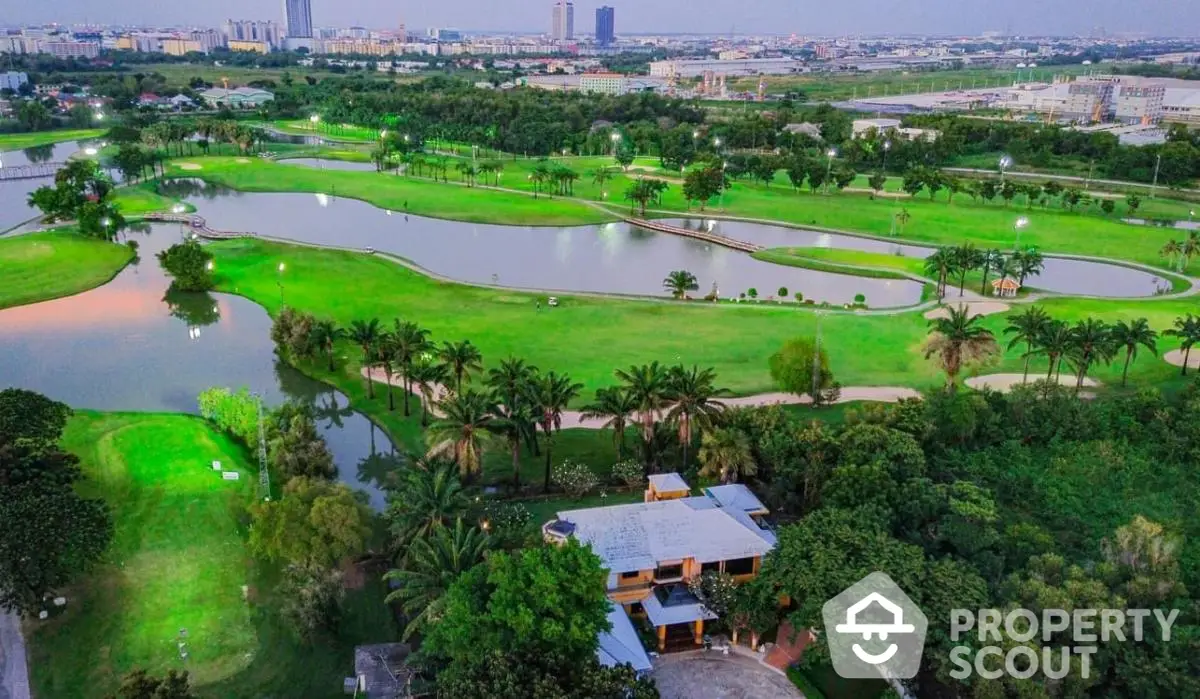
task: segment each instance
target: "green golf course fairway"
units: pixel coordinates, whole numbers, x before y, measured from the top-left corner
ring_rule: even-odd
[[[107,129],[69,129],[62,130],[4,134],[0,135],[0,151],[16,150],[59,142],[97,138],[105,133]]]
[[[169,669],[188,669],[197,688],[236,675],[251,664],[258,642],[242,587],[250,582],[248,558],[239,529],[239,516],[252,497],[257,482],[241,448],[210,429],[198,418],[180,415],[78,413],[69,421],[62,446],[79,456],[85,477],[78,488],[86,496],[103,498],[110,506],[114,523],[114,541],[102,562],[65,593],[70,601],[63,615],[49,621],[31,623],[30,652],[34,686],[39,697],[98,697],[114,690],[125,673],[139,667],[160,675]],[[242,480],[226,481],[209,464],[218,459],[225,470],[241,472]],[[178,641],[185,640],[190,656],[185,666],[179,659]],[[187,629],[187,639],[180,639],[180,629]]]
[[[895,240],[950,245],[972,242],[982,248],[1011,249],[1015,243],[1014,222],[1021,215],[1030,221],[1021,234],[1021,244],[1039,247],[1043,252],[1100,256],[1166,268],[1168,263],[1158,252],[1166,241],[1179,232],[1119,222],[1123,201],[1113,217],[1091,212],[1071,212],[1054,205],[1045,208],[974,202],[961,193],[953,202],[921,196],[899,202],[846,192],[825,195],[738,181],[724,196],[724,215],[888,237],[893,229],[893,216],[903,209],[911,216]],[[244,191],[337,193],[399,211],[407,201],[411,213],[467,221],[522,225],[577,225],[607,221],[628,214],[622,194],[638,173],[616,174],[603,185],[594,184],[588,167],[605,163],[605,158],[567,158],[559,161],[575,169],[582,176],[574,185],[575,198],[532,196],[533,185],[527,174],[539,163],[535,160],[505,160],[500,185],[529,193],[525,194],[456,184],[457,174],[450,168],[450,183],[436,182],[427,178],[370,172],[321,170],[281,164],[257,158],[199,157],[172,161],[167,168],[171,176],[196,177]],[[652,205],[648,215],[705,215],[690,209],[677,184],[672,184],[659,205]],[[608,204],[607,213],[595,207],[603,199]]]
[[[66,229],[0,238],[0,309],[71,295],[102,285],[111,279],[132,260],[134,253],[128,246],[85,237]]]

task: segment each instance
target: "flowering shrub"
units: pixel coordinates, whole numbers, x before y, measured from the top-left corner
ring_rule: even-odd
[[[613,464],[612,471],[613,478],[628,486],[636,486],[645,482],[645,475],[644,470],[641,464],[635,460],[627,459]]]
[[[589,492],[599,484],[599,480],[595,473],[587,466],[570,460],[566,460],[554,468],[552,475],[553,482],[561,488],[569,495],[575,498],[581,497]]]

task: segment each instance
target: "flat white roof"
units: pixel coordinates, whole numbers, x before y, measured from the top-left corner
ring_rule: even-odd
[[[765,555],[773,547],[755,523],[741,511],[725,511],[706,495],[655,502],[591,508],[559,512],[558,517],[575,525],[574,536],[581,542],[590,544],[609,570],[617,573],[656,568],[660,562],[694,558],[702,563]]]
[[[677,604],[670,606],[664,606],[659,600],[655,593],[651,593],[641,602],[649,620],[655,626],[694,622],[700,620],[710,620],[718,618],[716,614],[709,610],[697,600],[693,603],[687,604]]]
[[[649,482],[658,491],[679,491],[681,490],[690,491],[690,486],[682,478],[678,473],[667,473],[665,474],[654,474],[649,476]]]
[[[717,502],[720,507],[740,510],[744,512],[759,512],[767,509],[748,487],[742,484],[728,484],[705,488],[704,493]]]

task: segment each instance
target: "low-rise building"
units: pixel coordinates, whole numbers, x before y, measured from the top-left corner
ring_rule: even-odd
[[[798,72],[803,64],[794,58],[758,58],[731,60],[709,59],[677,59],[651,62],[649,70],[652,77],[666,78],[670,77],[687,78],[701,77],[707,72],[734,76],[739,75],[786,74]]]
[[[28,75],[24,72],[8,71],[0,74],[0,89],[9,89],[15,92],[23,85],[28,84]]]
[[[625,94],[629,89],[629,80],[624,74],[616,73],[584,73],[579,80],[579,89],[583,92],[592,92],[617,95]]]
[[[168,55],[181,56],[191,52],[199,53],[204,52],[204,49],[199,41],[179,38],[166,38],[161,41],[162,52]]]
[[[75,41],[46,41],[40,43],[39,48],[40,52],[49,54],[59,58],[68,58],[72,57],[93,58],[98,56],[100,48],[98,43]]]
[[[852,122],[852,138],[857,139],[868,135],[871,130],[875,130],[878,134],[882,134],[888,131],[900,128],[901,124],[901,120],[892,118],[869,118],[867,119],[857,119]]]
[[[230,89],[213,87],[200,93],[200,97],[209,104],[218,107],[226,106],[234,109],[241,108],[256,108],[274,99],[273,93],[262,89],[247,87],[241,87]]]
[[[1179,123],[1195,127],[1200,127],[1200,89],[1168,88],[1165,93],[1163,108],[1163,121],[1171,123]]]
[[[701,645],[705,621],[717,618],[689,590],[687,582],[709,571],[725,573],[738,583],[748,581],[759,573],[764,556],[774,547],[777,538],[760,520],[769,511],[745,485],[735,484],[705,488],[702,494],[694,497],[688,484],[676,473],[652,475],[642,503],[563,511],[541,528],[547,541],[558,544],[572,537],[592,548],[609,572],[606,591],[615,611],[637,619],[646,619],[656,630],[658,649],[663,650],[668,645]]]
[[[263,41],[237,40],[228,40],[228,47],[230,51],[255,52],[265,54],[270,52],[271,46],[267,43]]]

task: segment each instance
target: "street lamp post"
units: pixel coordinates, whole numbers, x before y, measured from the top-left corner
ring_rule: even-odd
[[[722,212],[724,212],[724,193],[726,186],[725,172],[728,164],[727,161],[723,161],[722,166],[722,176],[720,192],[720,198],[719,207]]]
[[[1155,198],[1155,194],[1158,180],[1161,162],[1161,152],[1156,157],[1156,162],[1150,194],[1151,199]]]
[[[318,129],[319,122],[321,117],[318,114],[314,114],[309,117],[310,124],[312,124],[311,128],[315,133]]]
[[[832,165],[832,161],[837,155],[837,149],[831,148],[826,152],[827,158],[827,171],[825,181],[825,193],[829,195],[829,184],[831,176]]]
[[[1013,159],[1008,155],[1003,155],[999,161],[1000,181],[1001,187],[1003,187],[1006,171],[1013,166]]]
[[[1019,249],[1020,232],[1028,225],[1029,221],[1027,217],[1022,216],[1016,219],[1014,223],[1015,238],[1014,245],[1014,250]]]
[[[890,140],[885,140],[883,144],[882,170],[886,173],[886,161],[887,155],[890,150],[892,144]]]
[[[618,143],[621,139],[621,134],[618,132],[613,132],[610,137],[612,144],[612,157],[615,158],[617,146]]]
[[[280,262],[277,268],[277,284],[279,288],[281,308],[284,304],[283,274],[286,268],[285,263]]]

